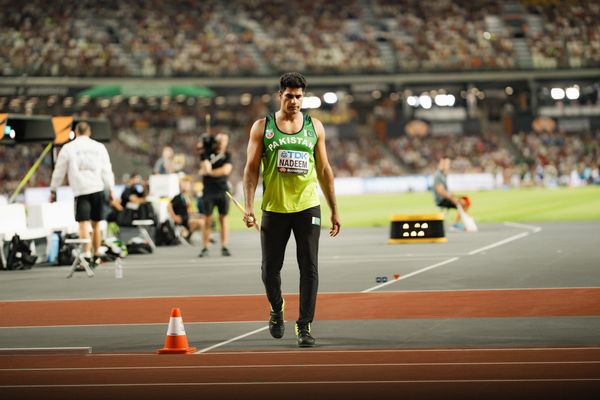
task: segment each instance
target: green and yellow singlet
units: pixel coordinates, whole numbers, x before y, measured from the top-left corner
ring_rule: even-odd
[[[264,149],[262,159],[263,185],[263,191],[262,210],[280,213],[292,213],[302,211],[320,204],[317,188],[317,179],[315,167],[315,149],[317,142],[317,135],[311,119],[308,115],[304,115],[303,125],[299,132],[292,134],[283,133],[277,128],[274,114],[266,117],[263,139]]]

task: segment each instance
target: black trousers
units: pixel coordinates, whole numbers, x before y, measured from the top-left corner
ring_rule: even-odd
[[[314,317],[318,287],[318,255],[320,231],[320,206],[316,206],[296,213],[279,213],[263,211],[261,227],[262,268],[262,279],[265,286],[267,296],[273,310],[280,310],[283,302],[281,291],[281,281],[280,272],[283,266],[285,251],[291,232],[294,233],[297,249],[297,259],[300,273],[299,292],[300,296],[298,324],[312,323]]]

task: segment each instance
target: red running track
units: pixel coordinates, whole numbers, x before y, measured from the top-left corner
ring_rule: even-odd
[[[560,398],[565,399],[600,398],[600,348],[542,348],[535,349],[373,350],[339,351],[229,352],[182,356],[137,355],[129,354],[77,355],[0,356],[0,395],[2,399],[84,399],[179,399],[194,398],[217,399],[373,399],[377,398],[412,399],[458,398],[463,399],[542,399]]]
[[[448,291],[347,293],[324,293],[319,295],[316,320],[359,320],[421,318],[548,317],[557,316],[600,316],[600,288],[567,288],[561,289],[483,290]],[[0,327],[107,324],[166,323],[172,307],[180,307],[185,322],[265,321],[269,307],[264,295],[212,296],[118,299],[14,301],[0,302]],[[297,318],[298,295],[286,295],[287,319],[293,320]]]
[[[371,399],[379,398],[426,399],[438,398],[475,399],[600,398],[600,347],[574,349],[503,349],[315,351],[205,353],[201,355],[169,356],[121,354],[0,356],[0,399],[133,399],[184,399],[188,398],[229,399]],[[515,290],[436,292],[343,293],[319,295],[319,319],[339,320],[456,317],[600,316],[600,289],[541,289],[537,290]],[[181,307],[187,322],[249,321],[264,320],[268,306],[263,296],[208,296],[202,297],[88,300],[0,302],[0,326],[17,326],[155,323],[166,322],[171,307]],[[286,296],[292,320],[297,306],[297,296]]]

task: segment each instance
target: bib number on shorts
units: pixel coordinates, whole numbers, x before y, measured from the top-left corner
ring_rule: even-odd
[[[284,150],[278,150],[277,155],[277,168],[280,173],[287,173],[303,175],[307,174],[309,169],[309,153],[304,151]]]

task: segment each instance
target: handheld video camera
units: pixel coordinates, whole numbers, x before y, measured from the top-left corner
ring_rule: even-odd
[[[210,159],[210,156],[214,151],[216,144],[215,137],[207,133],[206,133],[201,136],[202,147],[202,151],[201,158],[203,160]]]

